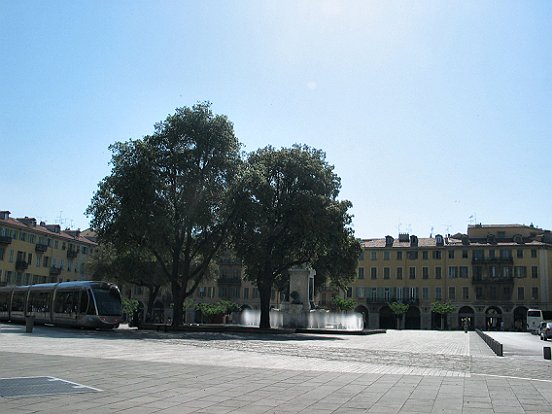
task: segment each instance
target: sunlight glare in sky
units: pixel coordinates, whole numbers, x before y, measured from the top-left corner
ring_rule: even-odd
[[[469,222],[531,224],[551,229],[552,195],[549,190],[552,119],[552,47],[552,3],[545,1],[526,3],[511,1],[346,1],[282,0],[200,1],[78,2],[61,0],[51,3],[24,1],[4,2],[0,20],[0,51],[7,64],[0,65],[0,141],[3,157],[0,208],[10,210],[15,217],[32,216],[81,228],[89,227],[84,213],[100,180],[110,173],[110,144],[151,134],[154,125],[178,108],[209,100],[215,113],[227,114],[247,152],[269,145],[279,148],[301,143],[322,149],[343,183],[340,198],[352,200],[356,236],[366,238],[406,231],[419,235],[464,231]]]

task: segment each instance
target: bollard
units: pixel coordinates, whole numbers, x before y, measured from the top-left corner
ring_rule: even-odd
[[[25,318],[26,328],[26,333],[32,333],[33,330],[35,317],[33,316],[29,316]]]
[[[551,360],[551,347],[543,347],[543,349],[544,359]]]

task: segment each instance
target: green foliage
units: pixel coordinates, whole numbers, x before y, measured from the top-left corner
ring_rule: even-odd
[[[389,307],[393,313],[397,316],[400,316],[404,314],[408,311],[410,305],[398,302],[391,302],[393,303],[389,303]]]
[[[335,296],[332,298],[332,302],[334,307],[337,311],[350,311],[354,309],[356,305],[356,303],[354,299],[350,298],[343,298],[339,296]]]
[[[122,307],[123,311],[127,316],[129,323],[131,323],[136,322],[137,314],[138,314],[139,306],[140,305],[138,300],[134,299],[123,298],[122,301]]]
[[[226,300],[222,300],[216,303],[200,303],[196,305],[196,309],[201,312],[204,317],[210,322],[216,317],[226,315],[239,310],[239,305],[230,301]]]
[[[454,305],[449,302],[435,302],[433,303],[432,304],[432,312],[440,314],[446,314],[454,312],[456,308]]]
[[[224,314],[231,314],[232,312],[236,312],[240,310],[240,306],[237,304],[231,301],[227,300],[222,300],[219,302],[224,309]]]
[[[98,235],[100,242],[111,242],[118,254],[137,250],[154,259],[162,274],[171,283],[174,306],[173,325],[182,324],[182,303],[210,273],[212,261],[226,241],[227,229],[232,213],[228,205],[230,198],[229,191],[240,163],[240,145],[234,134],[233,126],[225,116],[213,115],[209,103],[200,103],[190,108],[186,107],[177,109],[175,113],[155,125],[154,133],[141,139],[118,142],[110,146],[112,153],[112,173],[102,180],[86,212],[92,216],[91,225]]]
[[[104,242],[99,245],[95,250],[90,262],[90,267],[95,279],[116,282],[121,286],[127,284],[148,288],[148,297],[147,301],[148,309],[152,309],[153,305],[157,296],[163,285],[167,284],[167,279],[156,259],[144,249],[135,248],[130,250],[117,249],[112,243]]]
[[[354,233],[350,226],[352,218],[346,211],[352,206],[347,202],[342,202],[338,207],[342,216],[342,220],[337,220],[330,222],[336,227],[328,232],[328,242],[324,245],[325,251],[320,253],[313,266],[316,271],[315,280],[316,289],[318,289],[329,281],[331,286],[338,290],[346,291],[354,280],[356,273],[358,258],[362,250],[360,242],[354,237]]]
[[[351,217],[347,212],[351,205],[348,201],[337,201],[341,181],[333,171],[333,167],[327,163],[323,152],[309,147],[296,145],[291,148],[276,149],[269,147],[252,152],[243,166],[234,197],[237,217],[233,231],[233,242],[238,256],[245,265],[245,276],[258,285],[261,302],[261,328],[270,328],[269,315],[270,293],[275,281],[287,273],[291,267],[306,264],[313,266],[318,262],[319,267],[337,279],[353,273],[359,251],[350,229]],[[330,259],[323,262],[322,257],[347,257],[343,261],[346,265]]]
[[[211,317],[217,315],[222,315],[225,313],[225,309],[219,304],[221,303],[200,303],[196,305],[196,309],[202,313],[203,315],[207,317]]]
[[[188,298],[183,301],[183,305],[182,307],[184,311],[189,310],[195,308],[195,303],[193,299],[192,298]]]

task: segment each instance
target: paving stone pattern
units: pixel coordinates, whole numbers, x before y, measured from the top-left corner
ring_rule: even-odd
[[[130,331],[104,332],[86,332],[37,327],[32,334],[24,334],[24,327],[0,325],[0,377],[45,376],[61,378],[98,389],[103,392],[34,397],[0,398],[0,413],[158,413],[245,413],[317,413],[478,413],[552,413],[552,367],[550,362],[496,357],[476,334],[459,332],[412,331],[390,331],[386,334],[365,336],[266,335],[172,334]]]

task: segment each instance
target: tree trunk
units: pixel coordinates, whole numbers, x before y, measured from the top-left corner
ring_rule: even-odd
[[[261,314],[260,315],[260,324],[259,329],[271,329],[270,322],[270,308],[271,288],[271,284],[266,283],[266,284],[259,285],[260,305]]]
[[[172,326],[181,326],[183,323],[183,306],[184,298],[183,291],[184,288],[175,283],[172,284],[173,308],[173,315]]]
[[[152,314],[153,308],[156,297],[159,290],[158,286],[157,288],[156,288],[152,286],[148,286],[149,291],[147,305],[147,311],[151,316]],[[146,316],[145,314],[144,317]]]

